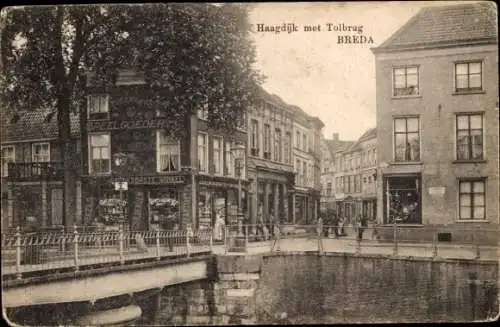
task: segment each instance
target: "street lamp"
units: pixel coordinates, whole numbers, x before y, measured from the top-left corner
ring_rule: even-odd
[[[241,173],[242,168],[242,164],[241,164],[244,159],[246,147],[242,143],[238,143],[231,149],[235,162],[236,173],[238,180],[238,207],[237,211],[238,225],[237,237],[243,237],[242,224],[243,215],[242,210],[242,205],[241,201],[242,197],[242,171]]]

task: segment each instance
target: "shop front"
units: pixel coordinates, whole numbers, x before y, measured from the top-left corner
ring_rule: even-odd
[[[365,197],[364,199],[363,197],[362,208],[362,216],[369,220],[374,221],[376,220],[376,209],[377,205],[376,201],[376,197]]]
[[[422,224],[421,207],[421,178],[420,174],[411,174],[405,175],[400,174],[394,175],[384,176],[384,224],[391,224],[395,222],[399,224]]]
[[[199,175],[197,189],[197,217],[196,228],[203,229],[208,229],[214,227],[218,218],[222,219],[226,225],[236,225],[238,222],[238,200],[239,192],[238,180],[234,178]],[[248,181],[242,179],[241,184],[241,210],[245,220],[249,216],[247,203],[248,193]]]

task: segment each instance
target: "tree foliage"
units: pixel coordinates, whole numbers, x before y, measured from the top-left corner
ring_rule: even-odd
[[[55,109],[59,125],[59,134],[63,149],[63,163],[69,160],[70,119],[69,112],[80,108],[84,103],[86,72],[91,71],[96,73],[90,82],[94,85],[106,89],[113,88],[119,69],[134,69],[145,74],[147,86],[156,91],[153,101],[170,121],[169,130],[174,133],[185,131],[182,122],[197,109],[204,106],[208,109],[208,121],[210,126],[220,129],[234,130],[242,114],[253,102],[261,76],[254,68],[255,48],[249,38],[250,26],[245,6],[230,4],[219,5],[205,4],[142,4],[138,5],[104,5],[13,7],[2,10],[1,23],[1,96],[3,105],[10,110],[34,110],[42,107]]]

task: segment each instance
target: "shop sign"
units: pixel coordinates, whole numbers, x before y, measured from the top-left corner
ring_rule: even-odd
[[[435,196],[443,196],[445,192],[445,187],[430,187],[429,190],[429,194]]]
[[[167,175],[165,176],[141,176],[121,177],[117,177],[113,178],[113,183],[120,182],[126,182],[133,185],[148,185],[171,184],[181,184],[185,182],[185,177],[177,175]]]
[[[91,132],[105,131],[114,130],[123,130],[146,129],[161,129],[167,126],[167,119],[150,119],[148,120],[137,120],[115,121],[88,121],[88,131]]]

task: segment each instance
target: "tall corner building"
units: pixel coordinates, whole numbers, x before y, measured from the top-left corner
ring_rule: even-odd
[[[436,6],[423,9],[378,47],[372,49],[376,59],[377,143],[378,174],[381,178],[377,179],[377,220],[383,224],[392,224],[395,219],[398,224],[418,227],[425,226],[446,227],[455,239],[459,238],[460,230],[483,228],[490,229],[498,228],[499,220],[499,109],[497,8],[492,2],[478,2],[447,6]]]

